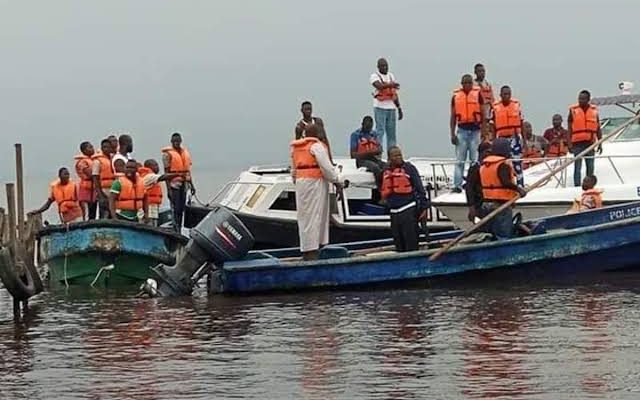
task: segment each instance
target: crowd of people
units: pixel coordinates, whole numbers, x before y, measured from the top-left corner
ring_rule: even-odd
[[[39,214],[49,209],[52,204],[57,204],[60,222],[65,224],[96,219],[115,219],[133,222],[142,222],[154,226],[158,226],[159,208],[163,201],[164,195],[161,182],[165,183],[167,193],[171,206],[174,229],[179,232],[181,229],[188,190],[195,195],[195,188],[191,174],[192,160],[188,149],[182,145],[182,137],[180,133],[172,133],[170,140],[170,145],[160,149],[164,173],[161,173],[159,163],[154,159],[148,159],[141,163],[133,159],[133,137],[128,134],[123,134],[118,137],[111,135],[101,140],[100,150],[96,151],[91,142],[85,141],[79,145],[80,153],[74,157],[77,181],[73,180],[67,167],[59,168],[58,178],[50,184],[50,193],[44,205],[29,214]]]
[[[597,107],[590,103],[591,97],[589,91],[583,90],[578,94],[578,103],[569,107],[566,130],[561,115],[552,115],[552,126],[541,135],[535,135],[531,122],[524,120],[522,104],[512,96],[512,88],[506,84],[500,88],[499,99],[495,99],[492,85],[487,81],[485,65],[475,64],[474,75],[463,74],[459,88],[454,91],[450,103],[450,140],[455,149],[456,160],[452,191],[458,193],[466,189],[470,220],[485,216],[514,197],[526,195],[523,170],[547,158],[563,157],[570,153],[578,155],[602,137]],[[378,189],[372,200],[385,205],[390,213],[394,242],[399,252],[418,249],[419,222],[425,221],[429,206],[421,180],[415,167],[404,160],[399,146],[396,125],[404,116],[399,97],[400,84],[389,70],[388,60],[382,58],[377,61],[377,70],[370,75],[370,83],[373,88],[373,117],[365,115],[359,128],[351,134],[349,148],[357,167],[362,167],[373,173]],[[318,258],[319,249],[329,242],[329,183],[334,184],[339,193],[344,184],[334,172],[330,147],[322,119],[313,115],[311,102],[306,101],[301,106],[302,118],[295,126],[295,139],[292,143],[292,174],[296,183],[298,222],[302,253],[305,260]],[[585,158],[587,177],[582,181],[582,159],[576,159],[574,170],[574,186],[591,187],[585,197],[594,196],[594,151],[590,151]],[[511,213],[510,207],[495,218],[490,230],[500,239],[512,236]],[[385,140],[387,152],[387,163],[383,159]],[[584,204],[602,204],[600,199]],[[466,178],[464,172],[468,162],[470,166]]]

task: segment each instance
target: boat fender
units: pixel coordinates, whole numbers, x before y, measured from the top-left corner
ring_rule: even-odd
[[[2,247],[0,250],[0,279],[13,298],[20,301],[28,299],[36,294],[40,293],[43,289],[39,275],[34,277],[35,268],[29,268],[26,263],[26,258],[23,254],[15,259],[9,247]],[[19,264],[23,265],[23,273],[19,272]],[[17,263],[13,261],[16,259]]]

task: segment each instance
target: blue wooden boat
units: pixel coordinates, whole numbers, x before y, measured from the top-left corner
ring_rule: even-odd
[[[432,248],[413,252],[397,253],[384,247],[387,241],[380,241],[330,246],[323,249],[322,260],[302,262],[292,249],[276,250],[250,253],[246,259],[227,263],[215,270],[210,283],[210,290],[221,293],[245,293],[357,286],[404,281],[413,281],[463,275],[485,271],[498,271],[552,277],[569,276],[640,267],[640,201],[576,214],[558,216],[525,222],[530,234],[505,241],[492,241],[459,245],[433,262],[428,259],[436,250]],[[459,232],[449,232],[431,237],[440,241],[455,237]]]
[[[88,222],[73,223],[68,226],[58,225],[46,227],[38,232],[38,264],[47,267],[49,279],[49,286],[54,288],[69,285],[112,287],[116,286],[139,285],[153,274],[150,268],[160,263],[169,264],[175,263],[176,253],[188,242],[187,238],[169,229],[157,228],[142,224],[113,220],[93,220]]]

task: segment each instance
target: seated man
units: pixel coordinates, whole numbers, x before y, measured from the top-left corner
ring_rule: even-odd
[[[526,195],[526,191],[521,187],[516,184],[516,174],[509,158],[511,154],[511,145],[509,139],[503,138],[496,138],[492,144],[491,155],[484,158],[480,167],[480,179],[482,186],[482,195],[483,199],[481,212],[482,216],[486,216],[507,202],[518,196],[523,197]],[[497,215],[490,221],[488,231],[499,239],[507,239],[513,237],[512,208],[508,207]]]
[[[468,170],[464,185],[468,209],[469,207],[468,218],[469,222],[475,222],[476,217],[481,218],[481,211],[483,199],[482,194],[482,186],[480,178],[480,165],[485,158],[491,154],[491,142],[481,142],[478,148],[479,161],[471,164]]]
[[[603,204],[602,203],[602,197],[603,189],[596,189],[595,186],[597,183],[597,178],[593,175],[589,175],[584,178],[582,183],[582,187],[583,191],[581,196],[580,205],[580,211],[587,211],[593,209],[601,208]]]
[[[429,205],[423,185],[417,169],[410,163],[404,161],[400,148],[396,146],[391,146],[388,151],[389,165],[384,171],[381,193],[389,209],[391,220],[391,228],[396,251],[401,252],[419,250],[419,229],[418,222],[426,222]]]
[[[373,119],[369,116],[365,116],[362,121],[361,128],[352,133],[350,139],[350,152],[351,158],[356,160],[357,168],[364,167],[374,175],[378,189],[380,189],[382,181],[382,172],[386,165],[381,159],[382,147],[377,134],[373,127]]]
[[[109,203],[111,218],[135,222],[139,222],[141,215],[145,223],[147,222],[148,210],[148,196],[146,192],[143,180],[137,172],[137,162],[132,159],[126,162],[124,175],[119,175],[112,185],[109,198]]]

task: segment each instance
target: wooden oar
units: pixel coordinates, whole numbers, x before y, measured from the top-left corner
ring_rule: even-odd
[[[628,126],[640,118],[640,114],[637,114],[613,131],[592,144],[583,151],[573,158],[569,158],[562,164],[551,171],[533,184],[525,188],[525,193],[528,193],[542,185],[549,179],[569,166],[573,164],[576,160],[581,159],[588,153],[593,150],[606,141],[617,135]],[[513,205],[521,196],[517,193],[516,197],[506,202],[486,216],[476,224],[468,229],[435,253],[428,260],[434,261],[470,234],[474,232],[484,225],[505,209]]]

